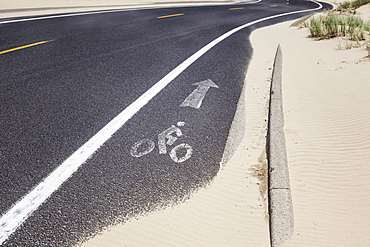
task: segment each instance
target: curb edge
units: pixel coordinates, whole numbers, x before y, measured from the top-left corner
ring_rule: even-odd
[[[294,222],[292,202],[290,187],[287,159],[286,143],[285,142],[283,109],[282,98],[282,50],[279,43],[275,58],[271,84],[269,108],[268,118],[269,116],[266,147],[268,164],[268,189],[269,203],[270,225],[270,239],[272,247],[276,247],[278,246],[293,235],[294,227]]]

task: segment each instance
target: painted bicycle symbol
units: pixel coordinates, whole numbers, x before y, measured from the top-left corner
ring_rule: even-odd
[[[179,127],[185,126],[185,122],[178,122],[177,126],[173,125],[159,134],[158,137],[158,144],[159,154],[167,154],[167,146],[173,146],[176,141],[183,135],[181,130]],[[191,146],[185,143],[180,143],[182,144],[177,145],[170,150],[169,154],[170,158],[177,163],[181,163],[187,160],[192,156],[193,150]],[[131,156],[139,158],[146,155],[150,153],[154,150],[155,146],[155,142],[150,139],[144,139],[135,143],[131,148],[130,152]]]

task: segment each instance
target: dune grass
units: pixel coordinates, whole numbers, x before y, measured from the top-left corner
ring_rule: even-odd
[[[307,25],[310,31],[311,37],[315,37],[321,39],[328,39],[338,37],[344,37],[348,36],[351,40],[355,41],[359,41],[364,40],[366,35],[370,30],[370,22],[365,23],[361,18],[353,15],[347,16],[341,15],[331,12],[330,11],[327,15],[318,17],[314,17],[309,20],[309,24]]]
[[[303,23],[303,27],[305,27],[309,29],[311,37],[319,39],[329,39],[339,37],[343,38],[339,42],[338,49],[350,49],[356,47],[364,47],[368,52],[370,58],[370,21],[366,22],[358,16],[345,14],[341,14],[335,11],[329,11],[318,16],[313,16],[308,20]]]

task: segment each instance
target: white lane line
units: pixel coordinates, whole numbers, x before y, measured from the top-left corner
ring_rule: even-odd
[[[166,8],[179,8],[179,6],[176,6],[172,7],[142,7],[125,9],[105,10],[99,11],[85,12],[79,13],[61,14],[49,16],[34,17],[22,19],[9,20],[5,21],[0,21],[0,25],[2,24],[13,23],[30,21],[48,19],[77,16],[88,15],[107,13],[120,12],[139,10],[157,9]],[[246,3],[242,3],[245,4],[251,4],[260,2],[263,0],[255,0],[257,1],[253,1]],[[196,7],[209,6],[218,6],[216,5],[200,5]]]
[[[182,72],[213,47],[228,37],[242,29],[263,21],[288,15],[317,10],[322,8],[322,4],[312,1],[320,5],[317,8],[286,13],[263,18],[243,25],[229,31],[211,42],[199,50],[179,65],[159,81],[135,101],[112,120],[74,153],[57,168],[51,173],[39,184],[20,200],[0,218],[0,245],[9,238],[26,219],[54,192],[90,157],[98,150],[103,143],[104,143],[119,129],[135,114]]]

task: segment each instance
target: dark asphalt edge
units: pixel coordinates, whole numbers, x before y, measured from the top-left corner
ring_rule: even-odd
[[[266,146],[268,165],[268,188],[269,204],[270,226],[270,235],[271,247],[276,247],[278,246],[293,235],[294,227],[294,223],[293,210],[288,170],[286,144],[284,130],[284,122],[282,96],[282,50],[279,44],[275,58],[270,91],[270,97],[268,119],[268,126]]]

